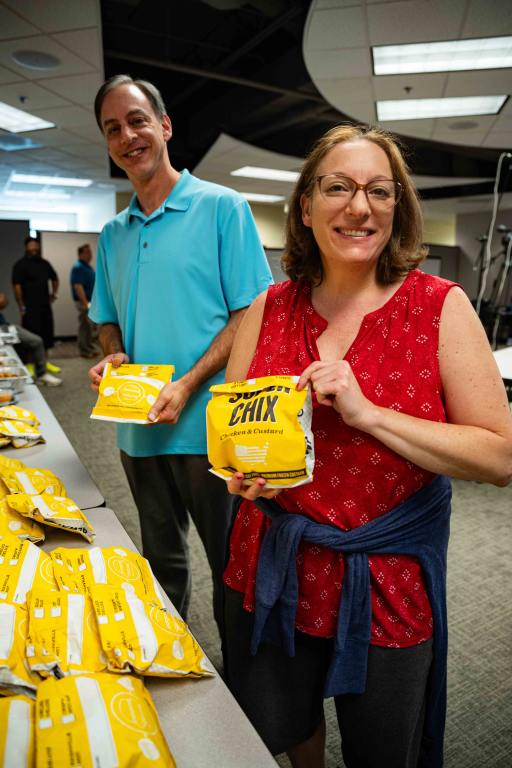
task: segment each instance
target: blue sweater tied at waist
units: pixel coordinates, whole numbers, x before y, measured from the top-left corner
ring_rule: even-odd
[[[295,621],[298,599],[296,560],[300,540],[344,553],[345,568],[334,648],[324,691],[325,698],[349,693],[358,694],[365,692],[368,652],[371,630],[371,605],[368,554],[401,554],[416,557],[421,565],[432,610],[434,626],[433,660],[429,676],[421,768],[441,768],[446,704],[447,617],[446,612],[446,559],[449,535],[451,484],[445,476],[436,476],[431,483],[385,514],[347,532],[330,525],[317,523],[302,515],[285,511],[276,501],[260,498],[254,503],[273,521],[261,544],[256,580],[254,629],[250,651],[255,654],[261,640],[268,640],[281,645],[290,657],[295,653]]]

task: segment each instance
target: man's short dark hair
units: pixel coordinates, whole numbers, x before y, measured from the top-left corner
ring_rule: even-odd
[[[101,111],[104,100],[108,93],[117,88],[123,85],[135,85],[146,97],[150,103],[155,115],[161,120],[166,113],[166,108],[162,97],[159,91],[153,84],[148,81],[139,79],[133,79],[130,75],[124,74],[118,74],[107,79],[100,88],[97,93],[94,102],[94,110],[97,123],[103,133],[103,128],[101,124]]]
[[[35,242],[39,244],[40,246],[40,240],[36,237],[31,236],[27,236],[24,240],[24,244],[25,248],[26,246],[29,242]]]
[[[77,251],[79,256],[87,249],[90,249],[90,245],[87,243],[78,247]]]

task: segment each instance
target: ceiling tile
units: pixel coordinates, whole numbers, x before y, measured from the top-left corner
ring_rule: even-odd
[[[57,107],[66,105],[66,100],[55,94],[51,93],[34,82],[24,80],[17,83],[0,85],[0,101],[21,109],[31,112],[37,113],[38,110],[53,107]],[[20,101],[20,97],[24,97],[25,101]]]
[[[373,91],[371,78],[364,77],[354,78],[337,78],[333,77],[328,79],[324,78],[315,79],[316,86],[330,103],[337,105],[345,97],[350,97],[357,98],[362,101],[367,100],[373,102]]]
[[[336,9],[362,5],[364,0],[313,0],[312,7],[313,5],[315,10]]]
[[[472,37],[503,36],[512,34],[512,12],[509,0],[470,0],[465,23],[462,32],[463,36]]]
[[[54,123],[59,127],[79,127],[84,124],[90,124],[92,119],[91,112],[80,106],[71,105],[38,110],[37,115]]]
[[[343,77],[354,78],[372,75],[372,62],[368,47],[359,47],[357,48],[318,50],[306,50],[304,56],[306,65],[312,79],[323,78],[339,78]]]
[[[60,147],[64,145],[79,145],[87,142],[86,140],[67,131],[57,128],[33,132],[20,133],[19,135],[27,138],[30,138],[48,147]]]
[[[487,134],[487,130],[477,131],[471,131],[471,141],[468,141],[468,131],[458,131],[445,128],[435,128],[432,135],[432,140],[450,144],[462,145],[470,143],[473,146],[480,146]]]
[[[490,116],[466,116],[447,118],[438,118],[436,121],[436,131],[444,131],[456,133],[460,130],[456,127],[452,127],[461,124],[470,125],[472,126],[460,131],[461,134],[464,133],[469,135],[475,133],[479,133],[483,131],[487,131],[492,128],[496,120],[496,116],[492,115]]]
[[[435,121],[428,119],[423,120],[386,121],[379,123],[379,125],[384,129],[396,134],[403,136],[418,136],[426,139],[430,138],[433,130]]]
[[[503,132],[495,131],[491,131],[483,141],[482,146],[512,151],[511,131]]]
[[[512,69],[499,69],[497,70],[484,70],[478,71],[449,73],[447,77],[447,84],[445,96],[465,96],[490,94],[499,95],[511,94],[512,90]]]
[[[374,76],[372,79],[375,98],[382,100],[391,99],[414,98],[438,98],[444,95],[444,90],[446,82],[446,73],[434,73],[436,74],[414,75],[384,76]],[[405,90],[406,87],[411,89],[409,93]]]
[[[423,41],[454,39],[458,38],[466,4],[465,2],[446,2],[446,0],[402,0],[398,2],[381,3],[367,6],[368,25],[370,44],[377,45],[407,43]]]
[[[11,38],[23,37],[34,34],[38,34],[39,29],[31,24],[16,13],[14,13],[3,5],[0,8],[0,40],[5,40]],[[16,10],[19,3],[12,3]]]
[[[4,67],[0,67],[0,85],[6,83],[11,83],[18,82],[24,80],[22,76]]]
[[[374,106],[366,100],[359,102],[356,97],[351,98],[347,97],[341,99],[339,107],[343,114],[355,121],[359,121],[365,123],[376,123],[376,115]]]
[[[94,71],[95,67],[84,61],[54,40],[48,37],[39,35],[34,37],[0,41],[0,63],[17,73],[30,80],[38,80],[48,78],[49,74],[56,76],[79,74]],[[50,71],[31,70],[15,63],[10,55],[19,50],[32,50],[49,54],[59,58],[60,64]]]
[[[96,123],[91,110],[90,115],[86,123],[79,125],[73,126],[70,130],[72,133],[88,141],[103,143],[104,141],[103,137]]]
[[[508,143],[512,143],[512,113],[506,114],[502,113],[496,117],[496,121],[493,127],[493,131],[494,130],[502,132],[506,131],[510,131],[511,137]]]
[[[321,50],[337,48],[357,47],[368,44],[365,15],[362,7],[353,7],[345,9],[318,11],[309,16],[304,38],[304,50],[321,49]]]
[[[46,88],[75,103],[86,105],[92,109],[95,96],[103,81],[101,74],[97,72],[84,75],[76,75],[65,77],[44,79],[38,82]]]
[[[102,54],[100,33],[97,27],[93,27],[88,29],[83,29],[52,34],[52,38],[97,68],[102,59]]]
[[[70,30],[100,24],[98,15],[99,5],[96,0],[80,0],[80,2],[70,2],[70,0],[51,0],[51,2],[43,2],[39,0],[3,0],[4,4],[10,7],[26,20],[44,31],[49,33],[64,30]]]

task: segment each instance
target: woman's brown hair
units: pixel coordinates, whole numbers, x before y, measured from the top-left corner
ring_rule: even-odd
[[[402,185],[402,193],[395,210],[391,237],[378,259],[377,270],[377,281],[382,284],[389,284],[416,267],[427,256],[427,249],[422,245],[423,229],[423,218],[417,192],[413,184],[408,166],[396,139],[389,133],[378,128],[364,125],[340,125],[331,129],[316,142],[305,161],[290,202],[286,226],[286,238],[285,251],[282,261],[284,271],[292,281],[304,280],[314,285],[322,281],[323,271],[320,253],[311,228],[303,224],[301,201],[303,195],[312,196],[316,180],[317,169],[325,156],[339,143],[363,139],[374,143],[383,149],[389,160],[394,180]]]

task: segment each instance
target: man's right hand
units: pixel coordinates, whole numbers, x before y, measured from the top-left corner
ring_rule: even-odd
[[[107,363],[111,363],[115,368],[125,363],[129,363],[129,358],[127,354],[123,352],[117,352],[119,353],[109,354],[98,363],[91,368],[90,368],[88,373],[91,384],[91,389],[96,392],[98,392],[104,369]]]

